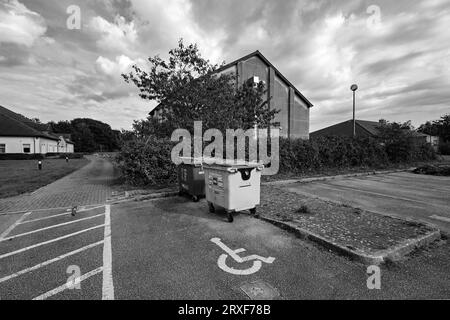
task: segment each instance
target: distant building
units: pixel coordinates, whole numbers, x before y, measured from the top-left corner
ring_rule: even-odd
[[[312,138],[330,136],[342,136],[353,137],[353,120],[349,120],[344,122],[336,124],[314,132],[310,133],[310,137]],[[380,134],[379,127],[382,123],[372,121],[356,120],[356,137],[370,137],[374,138],[379,137]],[[439,144],[439,137],[430,136],[425,134],[413,131],[413,134],[415,139],[421,140],[428,143],[432,145],[435,150],[437,151]]]
[[[440,138],[437,136],[433,136],[425,134],[423,134],[424,138],[425,139],[427,143],[431,144],[435,151],[438,152],[439,150]]]
[[[309,139],[310,108],[314,105],[265,58],[258,50],[252,53],[226,65],[217,70],[217,74],[227,74],[231,73],[237,76],[237,84],[240,86],[249,81],[253,81],[257,82],[262,81],[265,83],[267,91],[267,98],[272,97],[269,101],[269,107],[280,111],[276,116],[274,121],[280,129],[280,133],[282,137]],[[157,118],[163,110],[158,105],[149,115]]]
[[[327,136],[342,136],[353,137],[353,120],[349,120],[341,123],[336,124],[314,132],[310,133],[311,138]],[[380,122],[356,120],[356,135],[359,137],[378,137],[379,133],[378,127],[380,126]]]
[[[36,154],[59,153],[74,153],[74,144],[67,136],[50,133],[48,126],[43,124],[37,123],[23,116],[1,106],[0,107],[0,154]]]
[[[71,140],[71,135],[69,134],[57,134],[55,135],[59,136],[58,151],[60,153],[74,153],[74,144]]]

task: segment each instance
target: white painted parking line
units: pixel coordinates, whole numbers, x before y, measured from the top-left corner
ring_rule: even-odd
[[[0,235],[0,243],[7,235],[19,224],[28,216],[33,212],[28,212],[21,216],[13,225],[12,225]]]
[[[98,242],[97,242],[81,248],[62,255],[53,259],[44,262],[29,268],[20,271],[0,279],[0,283],[4,282],[22,275],[33,271],[61,260],[71,256],[82,252],[100,245],[101,244],[103,244],[103,240]]]
[[[450,223],[450,218],[443,217],[441,216],[434,215],[429,218],[433,219],[438,220]]]
[[[89,278],[102,272],[104,267],[100,267],[85,274],[77,278],[71,283],[67,283],[63,285],[45,293],[33,299],[34,300],[44,300],[57,294],[62,292],[71,287],[75,286],[79,284],[83,281],[89,279]]]
[[[23,248],[18,250],[1,255],[0,254],[0,259],[1,259],[21,253],[35,248],[38,247],[52,243],[78,235],[84,233],[89,232],[89,231],[104,227],[105,225],[106,224],[103,224],[96,226],[63,236],[47,241],[43,242]]]
[[[0,242],[8,241],[14,239],[43,231],[60,227],[88,220],[96,218],[104,215],[103,213],[90,217],[88,217],[67,222],[55,225],[54,225],[39,229],[24,233],[1,239]]]
[[[18,224],[24,224],[31,223],[39,221],[46,220],[58,217],[64,216],[71,215],[71,212],[67,212],[59,214],[58,214],[41,218],[33,219],[24,221]],[[84,209],[77,212],[77,213],[81,213],[94,210],[100,208],[104,207],[103,206],[99,206],[97,207],[90,208],[88,209]]]
[[[67,209],[71,209],[72,207],[67,206],[65,207],[56,207],[50,208],[34,209],[24,210],[12,212],[0,212],[0,215],[12,215],[16,214],[25,213],[29,211],[36,212],[47,211],[60,210]],[[86,207],[90,207],[94,206],[101,207],[104,205],[100,203],[96,204],[92,204],[83,206]]]
[[[103,260],[103,275],[102,296],[102,300],[114,300],[114,290],[112,274],[112,258],[111,235],[111,222],[110,215],[111,209],[110,205],[105,205],[105,222],[104,237]]]

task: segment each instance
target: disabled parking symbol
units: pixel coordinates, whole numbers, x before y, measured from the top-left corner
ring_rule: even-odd
[[[220,255],[217,262],[220,269],[230,274],[244,276],[253,274],[259,271],[264,263],[268,264],[272,264],[276,259],[272,257],[265,258],[257,255],[252,255],[245,257],[240,257],[238,254],[245,252],[247,250],[242,248],[234,250],[231,249],[222,242],[220,238],[214,238],[210,241],[216,244],[227,253]],[[246,262],[253,261],[253,265],[249,268],[241,270],[242,269],[236,269],[228,266],[226,263],[228,257],[230,257],[238,263],[242,263]]]

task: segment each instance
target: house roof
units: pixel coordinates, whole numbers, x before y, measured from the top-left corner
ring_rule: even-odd
[[[59,138],[55,136],[48,133],[44,132],[38,130],[30,124],[31,120],[26,118],[11,111],[3,107],[0,107],[0,136],[19,137],[41,137],[46,138],[51,140],[55,140],[59,141]]]
[[[219,68],[216,72],[220,72],[225,70],[229,68],[234,65],[238,65],[237,64],[242,61],[245,61],[255,56],[259,57],[262,60],[269,66],[274,69],[274,70],[278,77],[279,77],[284,81],[291,87],[292,87],[297,95],[299,95],[302,100],[307,104],[309,108],[313,107],[313,105],[295,86],[285,77],[283,75],[259,50],[257,50],[245,56],[225,65]]]
[[[0,106],[0,114],[2,114],[21,122],[24,123],[29,126],[36,130],[41,131],[48,131],[49,129],[48,125],[46,124],[37,123],[34,121],[20,114],[14,112],[2,106]]]
[[[370,136],[375,137],[379,136],[380,132],[379,127],[381,126],[380,122],[372,121],[360,120],[356,120],[356,126],[362,129],[367,132]],[[312,136],[316,135],[325,134],[331,130],[339,128],[340,131],[344,130],[342,126],[346,124],[351,124],[354,120],[348,120],[322,129],[311,133]],[[412,136],[418,138],[422,137],[426,137],[427,135],[416,131],[412,131]],[[347,128],[349,127],[344,127]],[[345,132],[340,132],[343,133]]]

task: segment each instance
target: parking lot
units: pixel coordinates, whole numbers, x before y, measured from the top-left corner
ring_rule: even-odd
[[[444,231],[450,232],[450,178],[426,175],[419,175],[407,172],[397,173],[322,181],[289,185],[285,187],[288,191],[338,202],[361,208],[372,212],[402,217],[434,224]]]
[[[224,213],[209,213],[206,202],[193,203],[189,199],[175,197],[156,201],[130,202],[112,206],[107,205],[81,208],[74,218],[65,208],[28,212],[3,233],[0,243],[0,299],[222,299],[226,300],[245,299],[337,299],[421,297],[440,298],[449,296],[448,258],[450,250],[447,245],[435,248],[431,257],[419,256],[404,262],[396,270],[383,269],[382,290],[368,290],[367,285],[367,267],[330,252],[276,227],[244,214],[236,215],[234,224],[228,223]]]
[[[111,274],[111,267],[110,262],[111,252],[109,232],[110,228],[109,218],[110,206],[93,207],[81,208],[73,218],[69,209],[55,209],[27,212],[14,224],[2,233],[0,240],[0,300],[13,299],[102,299],[102,294],[106,298],[114,298],[113,291],[108,287]]]

